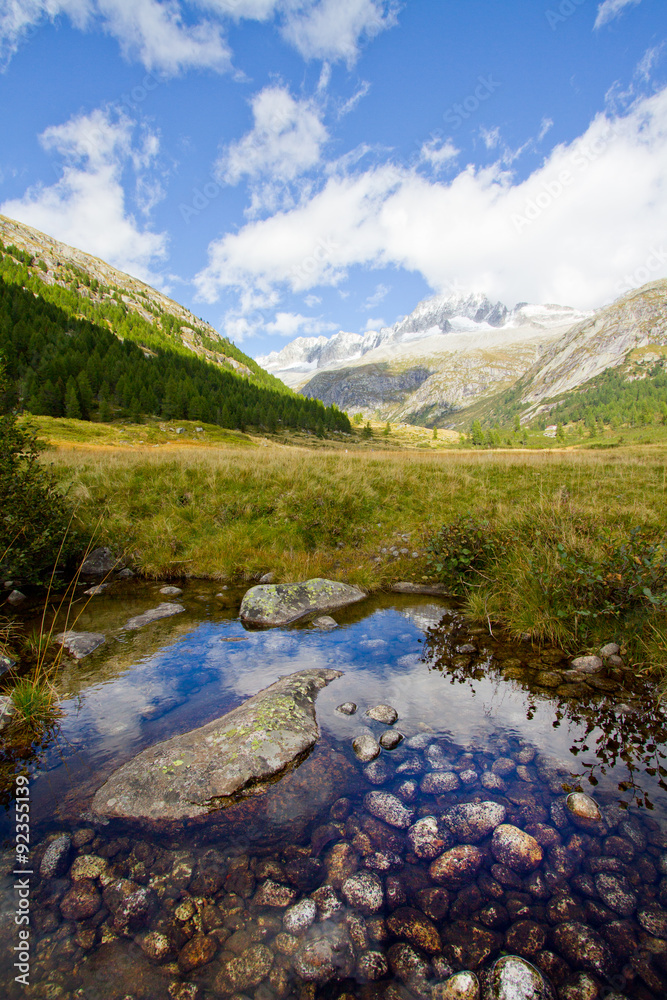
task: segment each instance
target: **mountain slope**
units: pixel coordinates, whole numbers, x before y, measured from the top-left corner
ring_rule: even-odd
[[[150,286],[91,255],[62,243],[24,224],[0,215],[0,249],[14,247],[20,252],[13,255],[15,262],[23,264],[32,288],[52,301],[111,329],[124,337],[149,348],[162,347],[202,357],[216,365],[245,376],[282,392],[283,384],[265,371],[227,339],[220,336],[214,328],[181,305]]]
[[[378,414],[384,419],[428,423],[439,420],[470,402],[514,383],[561,334],[588,315],[567,307],[519,305],[513,310],[480,294],[436,296],[420,303],[411,315],[392,326],[362,335],[342,332],[330,338],[298,338],[282,350],[258,359],[262,365],[308,397],[335,404],[345,409]]]
[[[170,300],[153,299],[159,306],[127,305],[117,286],[104,285],[74,264],[33,256],[37,246],[33,240],[30,251],[0,243],[0,355],[18,404],[31,413],[106,421],[118,417],[158,416],[167,419],[189,419],[242,429],[247,425],[274,431],[281,427],[313,431],[319,434],[350,430],[348,418],[338,410],[296,395],[227,342],[210,337],[202,320],[198,329],[188,328],[198,350],[187,344],[181,319],[192,315]],[[147,299],[143,285],[136,296]]]

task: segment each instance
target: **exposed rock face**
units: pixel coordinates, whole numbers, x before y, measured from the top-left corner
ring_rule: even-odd
[[[98,791],[93,802],[93,812],[102,817],[143,821],[180,820],[201,817],[231,801],[249,787],[273,778],[301,759],[314,745],[319,735],[315,714],[315,701],[318,691],[342,674],[337,670],[315,669],[298,672],[278,681],[231,712],[207,725],[149,748],[116,771]]]
[[[264,628],[286,625],[318,612],[339,609],[364,599],[368,595],[359,588],[338,582],[316,578],[303,583],[270,585],[259,585],[250,589],[244,596],[240,611],[240,618],[244,625]]]
[[[408,395],[412,393],[429,378],[432,373],[429,369],[422,366],[416,366],[401,372],[392,372],[388,363],[379,363],[359,367],[322,372],[314,376],[304,387],[302,391],[307,398],[318,399],[328,405],[336,404],[339,408],[347,410],[358,409],[373,409],[388,403],[399,403]]]
[[[62,645],[70,655],[77,659],[82,659],[88,655],[105,642],[105,636],[97,633],[79,632],[70,630],[61,633],[56,637],[56,641]]]

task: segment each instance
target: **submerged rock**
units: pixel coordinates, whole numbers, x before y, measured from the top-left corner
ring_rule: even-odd
[[[177,820],[202,817],[228,803],[248,787],[275,777],[300,760],[315,744],[319,735],[315,714],[315,700],[319,691],[342,673],[327,668],[301,671],[281,679],[234,710],[204,726],[151,747],[118,769],[97,792],[93,801],[93,812],[100,817],[146,821]]]
[[[319,611],[328,611],[345,607],[366,598],[366,593],[359,588],[338,582],[324,579],[313,579],[303,583],[275,585],[271,584],[255,586],[246,593],[241,604],[240,619],[246,625],[257,627],[272,627],[289,624]]]
[[[521,874],[527,874],[535,868],[542,862],[544,853],[542,848],[534,838],[517,827],[510,824],[502,824],[495,829],[492,840],[492,850],[497,862]]]
[[[452,976],[443,983],[438,984],[434,987],[433,994],[434,1000],[479,1000],[480,994],[479,980],[473,972],[463,971]]]
[[[347,702],[337,706],[336,711],[341,714],[350,716],[355,714],[357,711],[357,705],[352,702]]]
[[[171,585],[167,585],[160,588],[159,592],[166,596],[180,596],[183,592],[182,588],[175,586]]]
[[[343,882],[341,889],[344,898],[350,907],[357,909],[366,914],[372,914],[378,912],[383,906],[384,898],[382,882],[375,874],[363,872],[351,876]]]
[[[390,590],[395,593],[410,594],[416,594],[428,596],[446,596],[449,592],[443,584],[432,583],[428,584],[418,584],[406,581],[403,581],[394,583],[390,586]]]
[[[66,873],[68,866],[68,861],[72,844],[72,838],[68,833],[64,833],[52,840],[48,846],[44,854],[41,862],[39,871],[41,876],[45,878],[58,878]]]
[[[602,821],[602,814],[596,802],[591,797],[584,793],[580,792],[573,792],[567,796],[565,804],[571,819],[575,824],[585,829],[595,830]]]
[[[368,763],[378,757],[381,751],[378,743],[372,733],[369,731],[360,734],[354,740],[352,745],[354,753],[359,760],[364,763]]]
[[[401,829],[406,829],[411,825],[414,814],[414,810],[408,808],[395,796],[389,792],[373,791],[366,794],[364,798],[364,806],[371,815],[393,827]]]
[[[405,939],[408,943],[430,954],[435,954],[441,951],[442,947],[440,936],[434,923],[417,910],[410,907],[402,907],[393,912],[386,922],[389,929],[396,937]]]
[[[324,615],[316,618],[311,622],[312,626],[321,629],[327,629],[337,627],[337,622],[330,616]]]
[[[68,631],[61,633],[56,637],[56,642],[63,646],[66,651],[72,656],[77,659],[81,659],[87,656],[105,642],[105,636],[101,634],[89,632],[77,632],[69,629]]]
[[[444,822],[461,843],[476,843],[484,839],[497,827],[505,822],[506,816],[505,806],[491,801],[478,803],[465,803],[446,810],[443,816]]]
[[[380,738],[380,744],[383,749],[392,750],[396,748],[402,741],[404,737],[399,731],[386,731]]]
[[[581,656],[576,658],[571,661],[573,668],[579,672],[592,674],[600,671],[603,666],[603,662],[600,657],[593,655],[586,656]]]
[[[365,714],[370,718],[387,725],[392,725],[398,720],[398,713],[392,706],[381,704],[368,709]]]
[[[124,628],[132,630],[137,630],[158,620],[178,614],[185,610],[184,606],[174,603],[164,602],[158,606],[132,618],[125,624]]]
[[[502,957],[496,962],[491,970],[483,996],[483,1000],[555,1000],[555,995],[551,987],[539,970],[526,960],[515,955],[507,955]]]

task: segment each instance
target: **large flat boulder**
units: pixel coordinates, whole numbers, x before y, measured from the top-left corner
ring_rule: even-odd
[[[255,794],[265,785],[300,762],[314,746],[319,736],[315,713],[315,702],[318,692],[342,673],[331,669],[312,669],[298,672],[283,678],[251,698],[237,708],[211,723],[148,748],[116,771],[94,795],[92,813],[102,819],[119,819],[152,825],[203,818],[248,794]]]
[[[244,625],[265,628],[286,625],[313,614],[339,609],[364,599],[367,595],[364,591],[357,587],[339,582],[316,578],[302,583],[255,586],[246,593],[241,604],[240,618]]]

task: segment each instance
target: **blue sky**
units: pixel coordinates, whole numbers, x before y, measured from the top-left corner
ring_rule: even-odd
[[[393,322],[431,293],[482,291],[512,307],[518,300],[596,307],[651,279],[667,275],[667,6],[660,0],[250,0],[0,0],[0,210],[158,285],[258,356],[296,337],[372,329]]]

